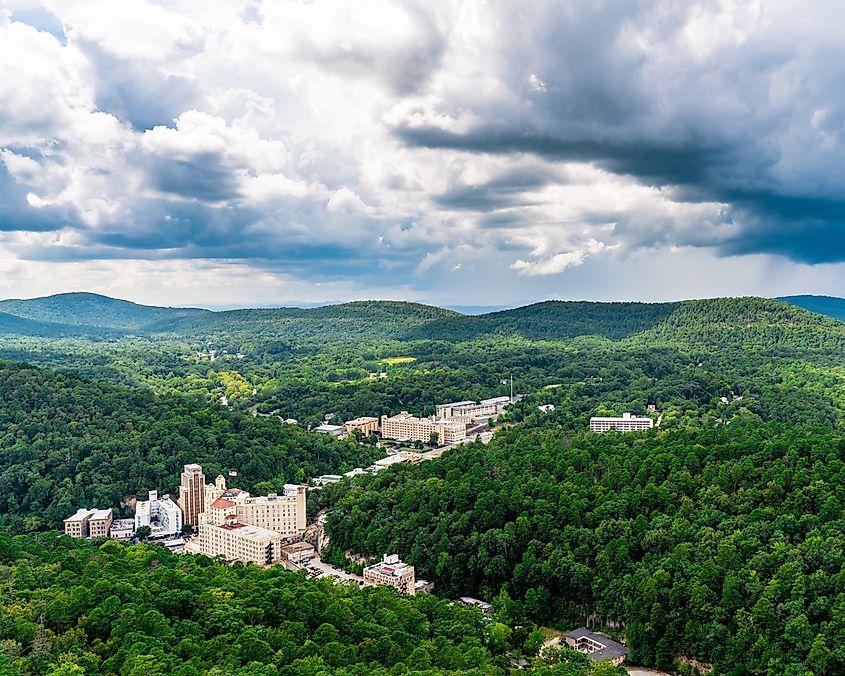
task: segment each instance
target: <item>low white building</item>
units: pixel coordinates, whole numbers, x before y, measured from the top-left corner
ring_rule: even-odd
[[[621,432],[627,432],[647,430],[653,428],[654,422],[652,418],[648,417],[638,417],[628,413],[624,413],[622,417],[592,417],[590,420],[590,427],[591,431],[600,433],[614,429]]]
[[[337,438],[341,438],[347,435],[346,428],[342,425],[335,425],[324,423],[314,428],[314,432],[328,435]]]
[[[157,491],[149,491],[148,500],[136,502],[135,530],[143,526],[148,526],[151,530],[151,537],[161,537],[175,535],[181,533],[183,522],[182,510],[167,494],[159,498]]]
[[[114,519],[112,523],[109,534],[109,537],[113,539],[124,540],[128,540],[134,537],[135,531],[135,523],[134,519]]]

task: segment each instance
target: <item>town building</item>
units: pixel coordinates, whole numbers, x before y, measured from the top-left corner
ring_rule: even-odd
[[[248,497],[240,497],[235,500],[235,511],[238,521],[280,533],[283,537],[300,537],[306,530],[306,494],[307,486],[301,485],[285,484],[281,494],[272,493],[266,496]]]
[[[487,614],[491,614],[494,610],[493,605],[489,603],[482,600],[471,597],[460,597],[459,600],[462,604],[474,606],[480,609],[483,613]]]
[[[64,533],[78,538],[108,538],[113,519],[112,509],[94,509],[80,508],[76,513],[64,520]]]
[[[385,555],[381,562],[365,567],[363,571],[363,577],[365,585],[385,585],[394,587],[402,594],[415,595],[415,574],[414,567],[400,561],[398,555]]]
[[[113,539],[124,540],[129,540],[133,538],[135,534],[135,519],[115,519],[112,523],[109,534],[109,537]]]
[[[553,404],[543,404],[538,406],[538,410],[541,412],[546,413],[551,412],[555,410],[555,405]]]
[[[591,431],[600,433],[614,429],[621,432],[628,432],[645,430],[653,428],[654,422],[652,418],[648,417],[638,417],[628,413],[624,413],[622,417],[592,417],[590,420],[590,427]]]
[[[143,526],[151,528],[151,537],[158,537],[171,536],[181,533],[182,527],[182,510],[168,495],[164,495],[160,499],[157,491],[149,491],[148,500],[136,502],[135,525],[135,530]]]
[[[220,557],[228,561],[237,561],[259,565],[268,565],[278,562],[281,558],[282,534],[256,526],[240,523],[233,514],[221,524],[200,523],[198,534],[183,547],[185,552],[202,554],[212,557]]]
[[[434,586],[433,582],[428,581],[423,579],[417,579],[414,584],[415,593],[429,593],[433,592]]]
[[[182,522],[196,527],[199,523],[199,515],[204,511],[205,485],[205,478],[201,466],[197,464],[186,464],[181,475],[178,504],[182,512]]]
[[[295,567],[301,567],[311,561],[317,556],[315,547],[307,542],[300,541],[284,545],[281,547],[281,557],[283,561],[291,564]]]
[[[461,418],[467,418],[471,419],[476,418],[497,415],[503,412],[511,402],[511,398],[507,396],[502,396],[483,400],[477,402],[473,401],[464,401],[438,405],[436,409],[435,417],[438,419]]]
[[[241,497],[249,497],[249,493],[240,489],[234,488],[227,488],[226,480],[222,475],[218,475],[213,484],[207,484],[204,489],[204,504],[206,511],[210,504],[221,497],[230,500],[235,500]],[[236,477],[236,473],[230,473],[230,475],[234,474]]]
[[[367,437],[379,431],[379,419],[376,417],[359,417],[355,419],[345,422],[344,427],[347,434],[352,435],[357,431],[361,433],[362,436]]]
[[[419,461],[419,454],[413,453],[406,451],[400,451],[400,452],[389,455],[374,462],[371,471],[374,473],[382,470],[392,465],[400,463],[410,463],[417,464]]]
[[[466,420],[458,419],[423,419],[413,416],[405,410],[399,414],[391,417],[381,416],[381,433],[383,438],[399,441],[420,441],[424,443],[434,442],[437,446],[455,443],[465,440],[467,427]]]
[[[321,475],[313,478],[314,486],[322,486],[327,485],[332,483],[336,483],[342,480],[344,476],[338,475]]]
[[[347,432],[343,425],[336,425],[325,423],[314,428],[314,432],[325,434],[332,437],[341,438],[345,436]]]
[[[621,665],[627,656],[628,650],[625,646],[603,635],[592,632],[585,628],[580,628],[565,634],[565,642],[571,648],[586,655],[589,660],[599,661],[608,660],[615,666]]]
[[[306,485],[284,484],[282,494],[272,493],[266,496],[253,497],[246,491],[226,487],[225,478],[218,476],[214,485],[206,486],[207,498],[208,502],[200,519],[201,523],[218,525],[233,517],[239,522],[277,532],[287,538],[300,536],[306,531]]]

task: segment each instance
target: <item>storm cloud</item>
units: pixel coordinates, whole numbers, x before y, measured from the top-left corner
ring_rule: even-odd
[[[359,298],[391,287],[416,298],[450,301],[460,287],[482,296],[491,284],[502,285],[514,300],[581,293],[595,287],[595,270],[639,271],[642,262],[676,275],[678,255],[693,256],[703,270],[723,270],[721,259],[766,261],[793,271],[845,262],[845,93],[844,10],[834,1],[807,7],[784,1],[671,3],[664,0],[538,2],[428,2],[381,0],[361,6],[335,0],[302,3],[296,0],[127,0],[118,6],[106,0],[0,0],[0,253],[6,267],[53,265],[57,271],[87,261],[135,261],[146,270],[156,261],[172,270],[236,270],[302,288]],[[632,279],[619,279],[620,293],[631,294]],[[760,292],[759,277],[738,291]],[[764,275],[765,264],[743,267]]]

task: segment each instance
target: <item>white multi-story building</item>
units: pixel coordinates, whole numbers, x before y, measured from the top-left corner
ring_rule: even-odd
[[[406,411],[391,417],[381,416],[381,433],[383,438],[401,441],[420,441],[424,443],[428,443],[433,440],[439,445],[455,443],[465,440],[467,427],[466,420],[460,419],[422,419],[411,415]]]
[[[364,568],[363,577],[365,585],[385,585],[394,587],[403,594],[414,595],[416,590],[415,583],[415,571],[414,567],[399,560],[398,555],[384,555],[383,561]]]
[[[149,491],[147,501],[136,501],[135,530],[143,526],[151,528],[151,536],[156,537],[175,535],[181,533],[183,522],[182,509],[171,499],[169,495],[165,495],[159,498],[157,491]]]
[[[614,429],[621,432],[641,431],[653,428],[654,422],[652,418],[648,417],[640,417],[634,416],[629,413],[624,413],[622,417],[592,417],[590,420],[590,427],[591,431],[600,433]]]
[[[510,396],[502,396],[483,400],[477,402],[473,401],[464,401],[438,405],[436,409],[435,417],[439,419],[458,418],[475,418],[491,416],[499,414],[503,412],[511,402]]]
[[[212,557],[221,557],[229,561],[238,561],[260,565],[269,565],[277,562],[281,559],[282,535],[277,532],[237,521],[236,517],[232,516],[220,524],[200,523],[198,534],[185,545],[185,552],[202,554]]]

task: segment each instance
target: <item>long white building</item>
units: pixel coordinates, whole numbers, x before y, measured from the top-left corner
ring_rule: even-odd
[[[437,405],[435,417],[439,419],[460,418],[474,418],[497,415],[503,412],[511,402],[510,396],[502,396],[483,400],[477,402],[473,401],[452,402],[452,403]]]
[[[183,522],[182,509],[168,495],[164,495],[160,499],[157,491],[149,491],[148,500],[136,502],[135,530],[143,526],[150,527],[152,537],[175,535],[181,533]]]
[[[653,428],[654,422],[652,418],[648,417],[640,417],[634,416],[629,413],[624,413],[622,417],[592,417],[590,420],[590,427],[591,431],[600,433],[614,429],[621,432],[641,431]]]

